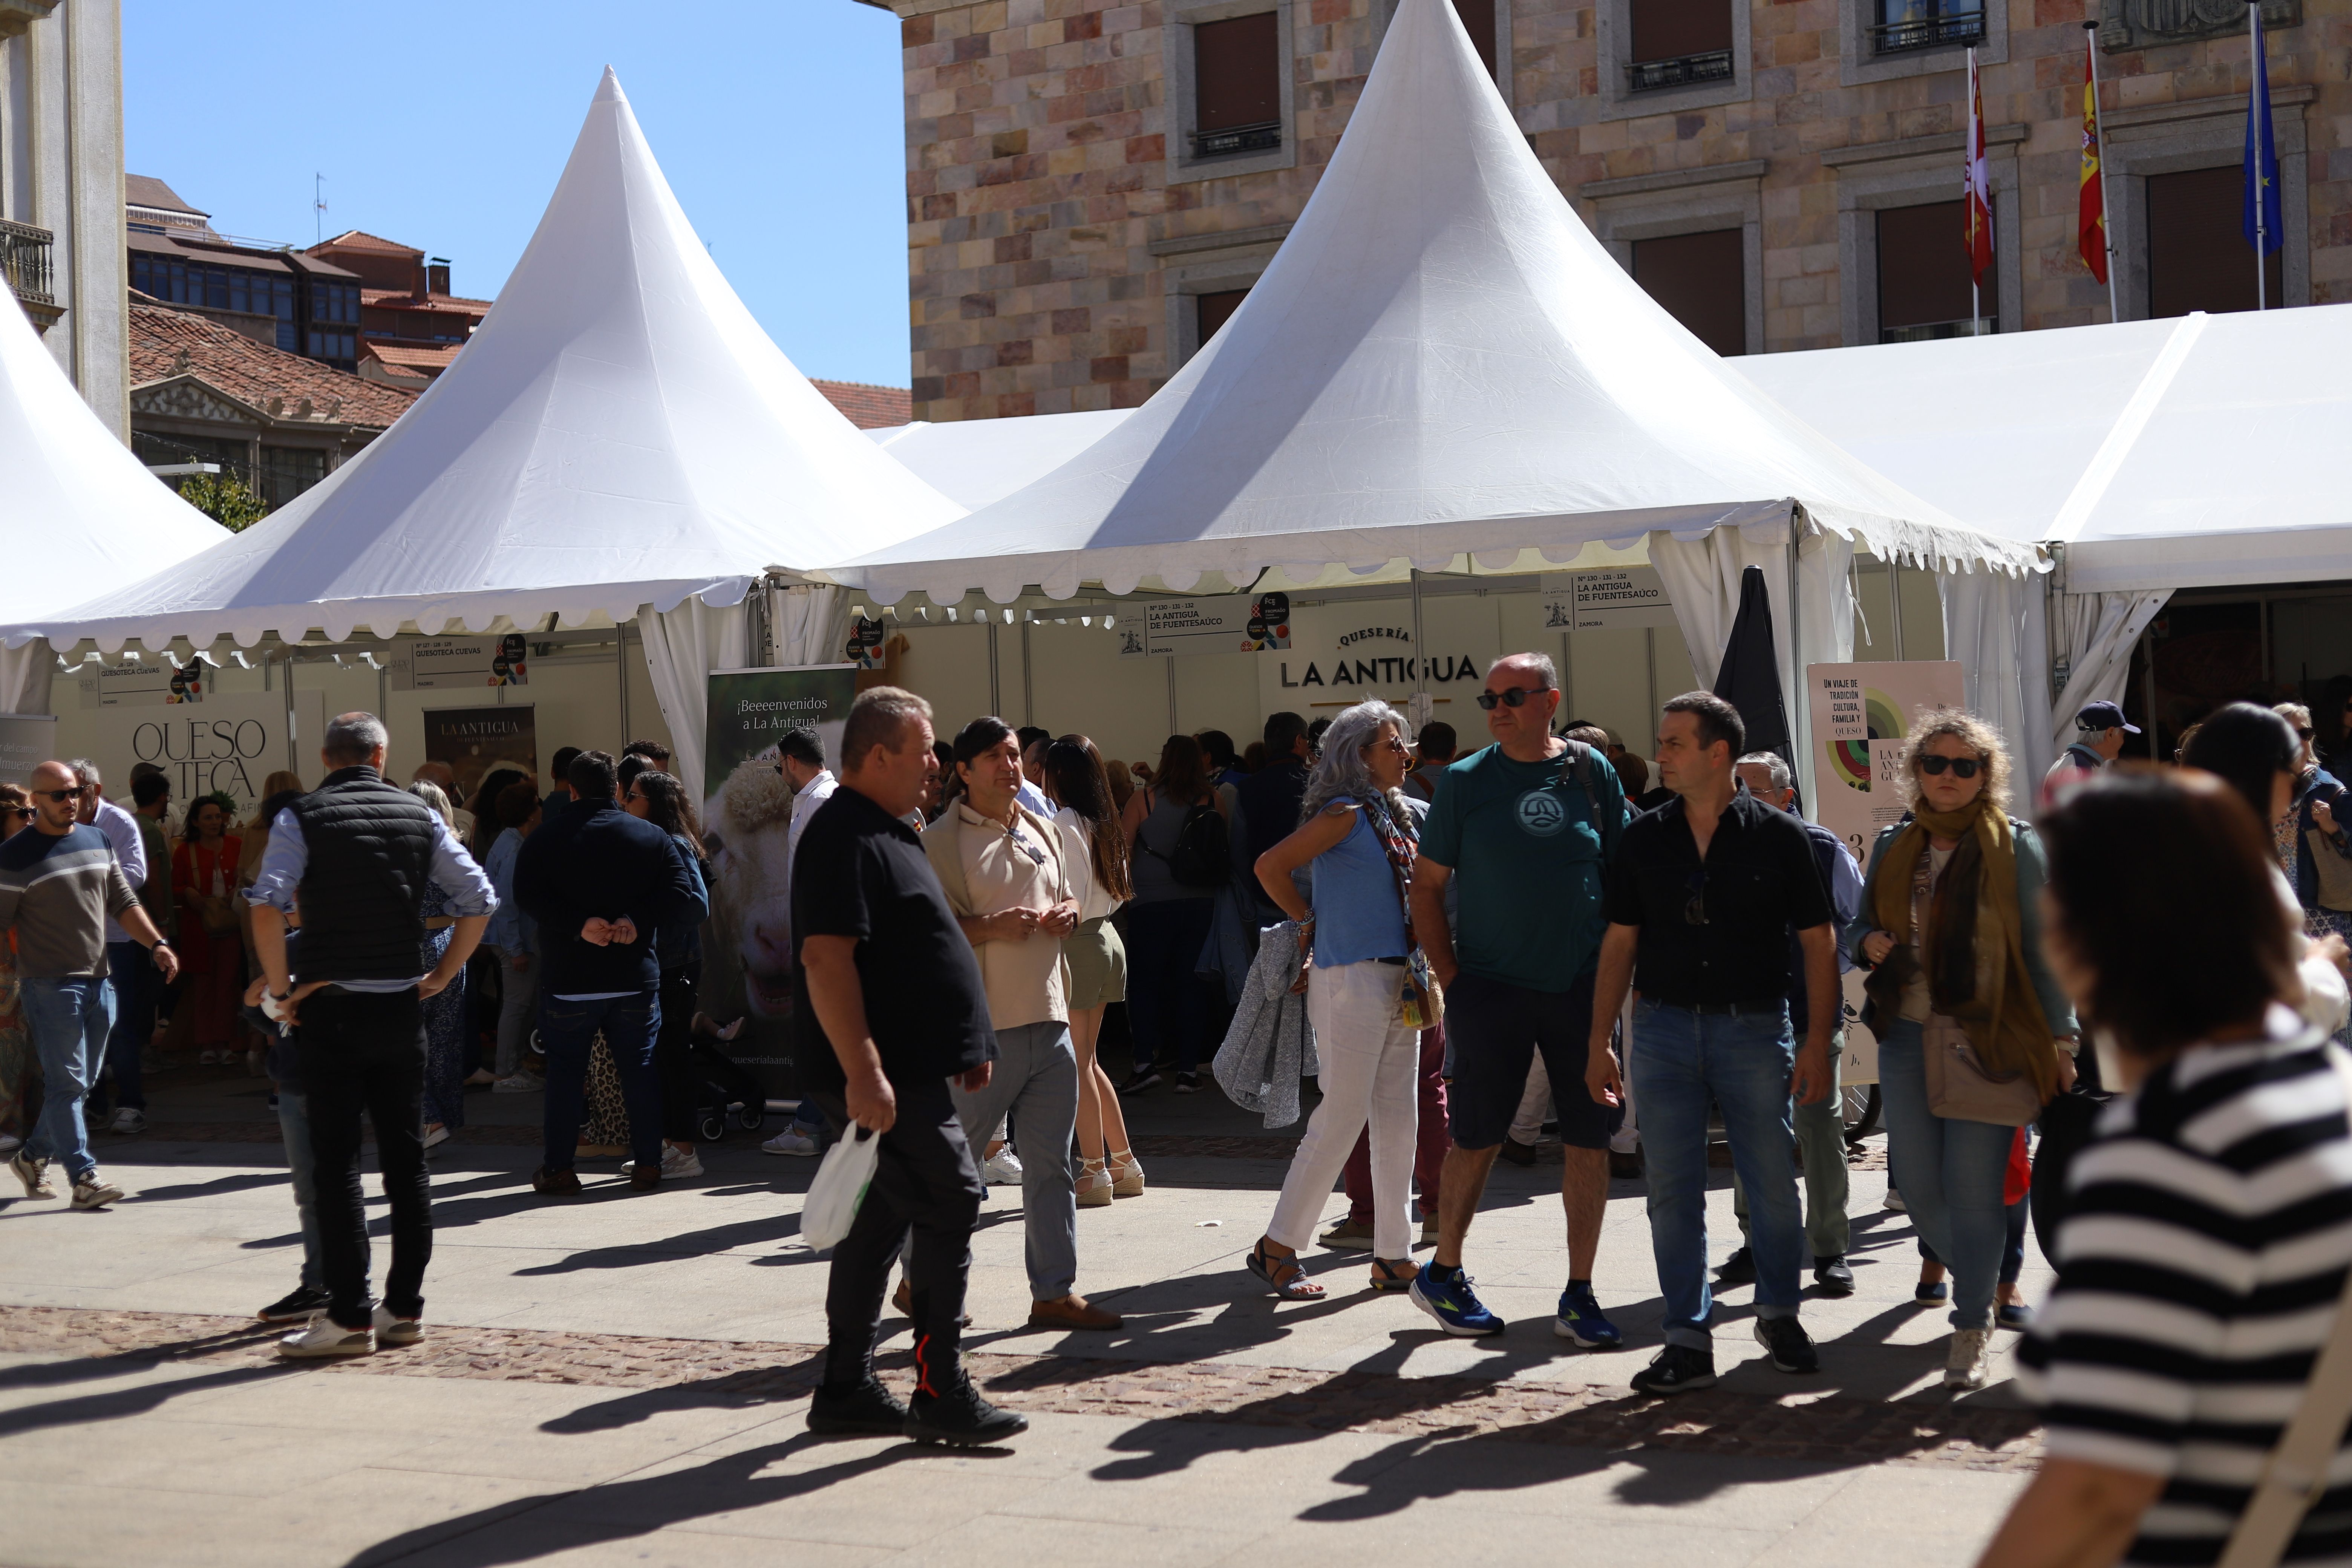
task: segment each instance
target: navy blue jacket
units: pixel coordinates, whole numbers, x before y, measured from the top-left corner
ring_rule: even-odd
[[[514,896],[539,926],[541,971],[537,985],[542,997],[654,990],[660,982],[656,943],[664,929],[699,923],[708,914],[708,896],[667,835],[650,822],[632,816],[610,798],[571,802],[525,841],[516,859]],[[635,943],[598,946],[581,940],[580,931],[591,917],[613,921],[627,916],[638,930]]]

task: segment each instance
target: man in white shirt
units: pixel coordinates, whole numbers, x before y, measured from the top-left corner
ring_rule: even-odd
[[[821,736],[813,727],[802,726],[786,732],[778,742],[778,770],[795,792],[787,833],[784,887],[790,888],[793,858],[809,820],[839,786],[835,776],[826,768]],[[824,1148],[825,1126],[824,1116],[814,1101],[803,1097],[792,1125],[761,1144],[763,1152],[813,1158]]]

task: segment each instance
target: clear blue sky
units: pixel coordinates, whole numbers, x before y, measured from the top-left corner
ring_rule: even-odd
[[[782,350],[810,376],[907,386],[909,379],[905,235],[902,79],[896,18],[855,0],[696,0],[690,5],[538,0],[359,6],[325,0],[239,0],[203,6],[178,0],[124,0],[126,159],[130,172],[163,178],[225,233],[306,245],[313,241],[312,174],[326,175],[325,232],[363,228],[453,259],[456,292],[492,299],[529,239],[581,125],[604,65],[614,66],[681,205],[732,285]]]

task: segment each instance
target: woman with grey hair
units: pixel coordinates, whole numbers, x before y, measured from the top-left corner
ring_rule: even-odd
[[[464,1099],[467,976],[462,969],[451,984],[421,1005],[427,1047],[424,1088],[425,1146],[429,1149],[448,1139],[451,1130],[464,1125]],[[428,880],[422,908],[426,942],[425,955],[428,966],[437,963],[448,946],[456,922],[449,891]],[[447,825],[454,826],[454,811],[446,793],[432,781],[420,780],[410,784],[408,792],[429,806]]]
[[[1401,788],[1410,763],[1402,715],[1385,702],[1370,700],[1345,710],[1327,731],[1302,801],[1300,827],[1257,859],[1255,872],[1269,898],[1296,923],[1323,1096],[1288,1169],[1270,1226],[1248,1258],[1248,1268],[1283,1300],[1311,1300],[1325,1295],[1297,1260],[1360,1135],[1369,1124],[1374,1199],[1371,1289],[1401,1291],[1412,1282],[1410,1188],[1416,1135],[1419,1037],[1429,998],[1419,991],[1408,896],[1419,823]],[[1309,866],[1314,905],[1301,896],[1291,873]]]

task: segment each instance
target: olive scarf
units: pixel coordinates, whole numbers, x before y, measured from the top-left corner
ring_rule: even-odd
[[[1959,840],[1933,896],[1922,935],[1924,952],[1909,955],[1926,973],[1932,1010],[1961,1024],[1983,1069],[2000,1079],[2028,1072],[2045,1103],[2056,1090],[2056,1051],[2049,1026],[2024,963],[2014,834],[2006,816],[1982,795],[1950,814],[1922,808],[1896,835],[1876,868],[1864,900],[1877,927],[1901,938],[1911,931],[1913,875],[1933,836]]]

